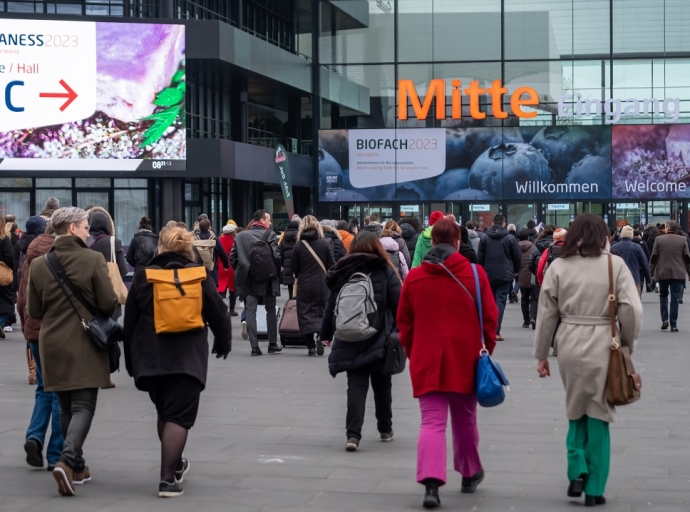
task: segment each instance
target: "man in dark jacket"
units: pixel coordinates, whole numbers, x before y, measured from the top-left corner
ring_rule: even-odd
[[[478,254],[478,263],[483,266],[489,279],[499,312],[497,331],[497,341],[504,341],[500,334],[502,321],[507,299],[512,287],[513,280],[520,270],[522,259],[521,252],[516,239],[509,235],[505,227],[505,217],[498,213],[494,218],[493,226],[487,233],[487,237],[480,240]]]
[[[280,260],[283,271],[282,269],[283,284],[288,287],[288,295],[289,299],[293,299],[293,286],[295,281],[291,266],[291,262],[292,256],[297,239],[297,236],[299,228],[299,222],[291,221],[287,226],[279,246]]]
[[[532,291],[530,301],[530,324],[533,330],[535,330],[538,305],[538,301],[540,290],[536,276],[537,276],[538,264],[544,251],[545,251],[554,243],[553,234],[555,230],[555,226],[550,225],[545,227],[543,231],[538,235],[530,252],[528,268],[530,272],[533,276],[531,280],[532,284]]]
[[[530,254],[534,244],[529,240],[530,236],[530,231],[526,229],[521,231],[518,235],[519,240],[518,244],[521,251],[522,258],[520,270],[518,276],[518,280],[521,296],[521,306],[523,317],[523,328],[530,328],[530,306],[532,287],[532,275],[529,269]]]
[[[684,283],[690,271],[690,253],[686,237],[677,235],[678,224],[676,221],[668,220],[666,224],[666,234],[657,237],[655,241],[650,262],[652,276],[659,282],[660,290],[660,308],[662,323],[661,329],[666,330],[669,326],[668,296],[670,291],[671,296],[670,317],[671,332],[677,332],[678,303]]]
[[[154,234],[150,218],[144,217],[140,220],[139,230],[134,236],[130,243],[126,257],[127,262],[135,271],[148,265],[152,258],[156,255],[158,247],[158,236],[155,232]]]
[[[641,297],[643,280],[651,281],[651,279],[648,261],[641,246],[633,241],[634,230],[629,226],[624,226],[621,231],[621,240],[617,243],[611,246],[611,253],[619,256],[623,259],[630,270],[635,281],[638,293]]]
[[[258,210],[254,215],[253,220],[249,228],[237,234],[230,256],[230,262],[235,271],[235,285],[238,295],[245,298],[245,305],[247,317],[246,326],[252,349],[252,356],[258,356],[263,355],[258,344],[256,314],[259,300],[263,299],[265,306],[269,341],[268,354],[274,354],[279,352],[283,349],[277,345],[277,332],[276,297],[280,296],[280,283],[279,279],[280,259],[275,232],[271,230],[271,218],[269,213],[264,210]],[[250,257],[253,245],[263,239],[267,229],[269,233],[267,241],[271,248],[276,269],[276,276],[272,280],[261,282],[254,282],[249,275],[252,262]]]
[[[378,236],[380,236],[380,232],[383,230],[383,226],[380,222],[380,216],[376,213],[372,213],[369,217],[369,223],[366,223],[366,217],[365,220],[365,224],[362,230],[364,231],[368,231],[372,232]]]
[[[402,236],[407,246],[410,255],[414,255],[417,241],[422,228],[421,224],[416,217],[405,217],[400,219],[399,224],[402,232]]]

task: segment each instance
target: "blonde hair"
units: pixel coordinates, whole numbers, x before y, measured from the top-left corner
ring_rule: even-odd
[[[402,236],[402,231],[398,224],[393,220],[388,220],[385,225],[381,232],[380,237],[388,237],[392,236],[392,233],[395,232]]]
[[[5,237],[10,235],[9,231],[7,228],[8,223],[6,223],[4,216],[0,215],[0,240],[5,238]]]
[[[170,252],[179,254],[185,257],[191,261],[196,262],[196,256],[193,249],[194,236],[183,227],[171,226],[170,223],[160,232],[159,241],[159,253]]]
[[[307,215],[301,220],[298,232],[297,238],[300,239],[303,232],[307,230],[313,230],[317,232],[317,237],[322,240],[324,237],[322,224],[315,217],[311,215]]]

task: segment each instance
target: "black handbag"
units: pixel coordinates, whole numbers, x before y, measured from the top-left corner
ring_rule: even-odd
[[[393,332],[388,318],[387,301],[387,286],[386,291],[384,315],[384,331],[385,341],[384,356],[381,367],[381,373],[390,376],[401,373],[405,370],[407,357],[399,340],[399,336],[397,332]]]
[[[107,351],[109,355],[111,374],[119,368],[120,350],[117,344],[123,337],[123,329],[115,320],[100,313],[86,300],[81,292],[72,282],[67,275],[58,257],[53,251],[44,256],[48,267],[54,276],[78,317],[85,331],[97,349]],[[67,289],[68,287],[74,296],[94,318],[87,323],[80,313]]]

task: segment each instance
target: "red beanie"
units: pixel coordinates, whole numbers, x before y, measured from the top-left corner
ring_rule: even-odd
[[[442,212],[438,211],[435,211],[431,213],[429,220],[429,225],[432,226],[440,219],[445,217],[445,216]]]

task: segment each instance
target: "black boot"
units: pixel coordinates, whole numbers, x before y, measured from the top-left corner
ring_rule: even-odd
[[[581,497],[582,493],[584,490],[584,479],[581,475],[580,477],[570,481],[567,492],[567,497]]]
[[[423,503],[423,508],[437,508],[441,504],[438,491],[440,483],[438,480],[432,478],[424,480],[424,484],[426,488]]]
[[[594,497],[596,496],[585,495],[585,506],[588,507],[592,507],[596,505],[603,505],[607,502],[604,496],[600,496]]]

